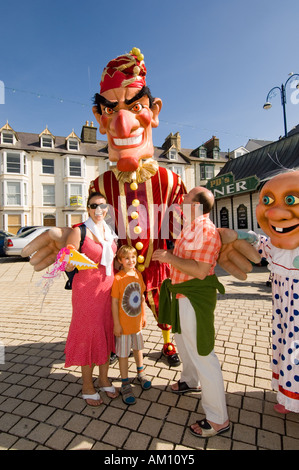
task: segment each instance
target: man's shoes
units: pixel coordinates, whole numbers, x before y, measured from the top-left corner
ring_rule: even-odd
[[[163,354],[166,358],[170,367],[176,367],[180,365],[182,363],[181,362],[175,349],[174,345],[171,343],[165,343],[163,347]]]
[[[118,357],[115,353],[111,353],[110,356],[110,365],[114,364],[118,359]]]
[[[226,432],[230,430],[230,426],[229,423],[222,428],[218,429],[219,430],[214,429],[210,423],[208,422],[206,418],[204,420],[198,421],[193,425],[191,425],[189,429],[194,436],[201,438],[208,438]],[[195,425],[201,429],[201,433],[197,432],[194,428]]]
[[[187,392],[201,392],[201,387],[198,388],[190,387],[185,383],[187,382],[181,382],[180,379],[177,383],[177,389],[174,389],[171,385],[171,391],[174,393],[179,394],[183,394]]]

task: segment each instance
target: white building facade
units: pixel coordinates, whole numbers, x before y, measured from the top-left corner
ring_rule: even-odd
[[[0,183],[1,187],[0,206],[0,228],[15,234],[21,226],[71,226],[81,222],[87,218],[86,204],[90,182],[110,167],[107,142],[97,140],[97,128],[91,123],[86,122],[79,138],[73,130],[67,137],[54,136],[47,127],[38,134],[17,132],[7,123],[0,129]],[[198,149],[181,149],[180,135],[170,133],[162,147],[155,147],[154,158],[163,166],[179,174],[186,185],[187,190],[199,185],[203,186],[221,170],[228,159],[219,154],[219,141],[214,138]]]
[[[87,123],[83,128],[81,139],[73,132],[66,138],[53,136],[47,128],[39,134],[17,133],[7,124],[0,129],[0,181],[1,187],[0,210],[1,218],[0,227],[14,234],[22,226],[32,225],[45,226],[69,226],[83,221],[86,216],[86,201],[90,181],[109,167],[108,155],[105,142],[96,141],[96,128]]]

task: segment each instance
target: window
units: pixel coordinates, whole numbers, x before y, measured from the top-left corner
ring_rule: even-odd
[[[8,173],[16,173],[20,174],[21,172],[21,165],[20,154],[12,153],[7,153],[6,156],[6,168]]]
[[[68,139],[68,141],[67,146],[68,150],[73,150],[78,151],[79,149],[79,143],[77,139]]]
[[[80,184],[70,184],[70,197],[75,196],[82,196],[82,185]]]
[[[247,152],[245,152],[241,150],[237,151],[235,151],[235,158],[237,158],[245,154]]]
[[[43,158],[42,161],[42,173],[47,174],[54,174],[54,161],[53,159],[49,159]]]
[[[39,134],[40,144],[40,146],[43,148],[53,148],[54,146],[54,137],[48,129],[48,127],[47,126],[41,134]]]
[[[70,158],[69,163],[69,172],[70,176],[81,176],[81,163],[80,159],[74,158]]]
[[[70,156],[66,156],[64,160],[64,173],[65,177],[79,177],[84,178],[85,176],[85,158],[83,157]]]
[[[41,137],[41,147],[46,148],[52,148],[53,146],[53,138],[51,136],[47,136],[43,135]]]
[[[173,166],[170,168],[171,170],[172,171],[181,177],[182,181],[184,178],[184,167],[181,165],[176,165],[178,166]]]
[[[25,181],[23,184],[23,203],[26,207],[28,204],[28,185]]]
[[[83,205],[83,194],[85,194],[85,185],[78,183],[70,183],[65,185],[65,204],[66,206],[75,205]]]
[[[2,204],[5,206],[28,206],[28,185],[26,182],[18,181],[2,181]]]
[[[215,147],[213,150],[213,158],[215,159],[219,159],[219,149]]]
[[[6,182],[6,186],[7,192],[6,199],[7,205],[21,205],[21,183],[19,182]]]
[[[4,144],[13,144],[14,142],[14,136],[12,132],[6,131],[2,131],[1,136],[1,143]]]
[[[169,152],[169,159],[172,160],[176,160],[177,156],[177,150],[175,149],[170,149]]]
[[[200,176],[201,180],[206,180],[214,177],[214,166],[212,165],[206,165],[202,164],[201,166],[200,164]]]
[[[43,185],[43,205],[46,206],[55,206],[55,186],[53,185]]]
[[[206,179],[209,179],[214,177],[214,167],[212,166],[207,166],[206,169]]]
[[[205,147],[200,147],[199,152],[199,157],[202,158],[206,158],[207,154],[207,151]]]
[[[3,152],[3,160],[2,158],[4,171],[6,173],[22,174],[26,174],[27,172],[27,158],[25,154],[26,153],[8,152]]]

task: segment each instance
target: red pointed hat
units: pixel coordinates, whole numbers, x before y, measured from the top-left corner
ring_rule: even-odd
[[[102,74],[100,85],[100,93],[102,93],[113,88],[128,87],[143,88],[146,84],[145,77],[147,71],[143,59],[145,58],[138,48],[134,47],[129,54],[122,55],[110,61],[105,68]]]

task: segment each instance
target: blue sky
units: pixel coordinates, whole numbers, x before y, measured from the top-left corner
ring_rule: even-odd
[[[153,131],[154,144],[160,146],[170,132],[180,132],[183,148],[196,148],[214,135],[219,138],[221,151],[227,151],[247,143],[248,139],[276,140],[284,133],[282,108],[279,94],[273,98],[271,110],[262,110],[269,89],[286,82],[290,72],[299,73],[298,34],[299,0],[152,0],[135,2],[91,0],[52,0],[46,3],[39,0],[14,0],[13,4],[4,1],[1,6],[0,79],[5,84],[5,103],[0,105],[0,127],[7,122],[17,131],[40,133],[47,126],[54,135],[67,136],[73,129],[80,138],[82,124],[94,119],[91,109],[93,94],[99,91],[99,83],[102,70],[108,61],[136,46],[143,52],[147,69],[147,83],[153,95],[161,98],[163,102],[159,127]],[[287,112],[288,130],[299,123],[299,92],[287,86]],[[104,138],[98,132],[98,139]]]

